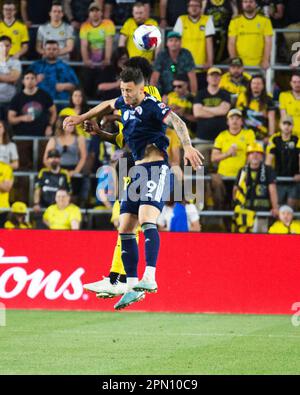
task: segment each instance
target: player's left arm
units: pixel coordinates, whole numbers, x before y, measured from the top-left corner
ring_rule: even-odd
[[[192,146],[187,127],[185,123],[177,114],[172,111],[171,110],[165,118],[163,122],[170,127],[174,129],[178,136],[182,144],[184,151],[184,164],[187,165],[189,160],[195,170],[202,165],[202,161],[204,158],[202,154],[196,149]]]

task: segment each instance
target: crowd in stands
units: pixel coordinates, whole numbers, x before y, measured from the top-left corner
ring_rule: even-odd
[[[151,63],[152,71],[149,83],[159,89],[163,101],[186,122],[193,143],[205,156],[205,210],[230,210],[233,216],[217,219],[200,219],[201,211],[192,201],[168,202],[159,219],[160,230],[188,231],[215,230],[238,232],[300,233],[300,227],[293,215],[300,207],[300,73],[297,68],[300,33],[300,2],[296,0],[143,0],[96,0],[2,0],[0,27],[0,228],[23,228],[78,229],[84,226],[84,210],[92,208],[113,210],[115,202],[109,198],[115,187],[111,171],[125,152],[87,133],[82,126],[62,128],[64,117],[86,112],[96,102],[120,96],[119,76],[129,58],[141,55]],[[143,23],[159,26],[165,34],[163,44],[153,52],[140,51],[133,43],[133,32]],[[167,128],[167,135],[170,141],[169,160],[171,166],[182,166],[181,143],[174,130]],[[276,72],[273,92],[268,91],[265,77],[275,50],[277,62],[290,66],[289,73]],[[299,29],[298,33],[287,31],[277,37],[278,48],[272,47],[274,28]],[[101,120],[101,125],[111,131],[117,131],[113,118],[108,115]],[[33,191],[29,188],[28,177],[18,175],[17,171],[28,172],[36,171]],[[33,139],[38,139],[37,152],[33,152]]]

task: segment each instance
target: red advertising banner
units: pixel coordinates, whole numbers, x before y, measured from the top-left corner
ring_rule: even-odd
[[[136,310],[170,312],[208,312],[231,313],[290,314],[292,305],[300,300],[300,273],[299,248],[300,236],[292,235],[252,235],[185,233],[161,233],[161,248],[157,272],[157,278],[159,289],[157,294],[147,295],[144,301],[132,306],[127,310]],[[86,293],[81,284],[98,280],[108,273],[117,236],[117,232],[87,231],[74,231],[0,230],[0,300],[8,308],[35,309],[66,309],[111,311],[118,298],[111,300],[97,299],[94,294]],[[142,258],[139,271],[141,275],[144,269],[143,248],[143,237],[141,237],[140,253]]]

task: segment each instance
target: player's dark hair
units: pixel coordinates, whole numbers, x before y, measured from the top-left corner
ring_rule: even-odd
[[[60,188],[56,191],[56,193],[60,191],[65,192],[68,194],[66,195],[70,195],[70,192],[65,188],[62,187]]]
[[[133,7],[144,7],[145,5],[143,2],[139,1],[138,1],[134,3]]]
[[[125,82],[125,83],[129,82],[133,82],[137,85],[142,83],[143,81],[144,83],[144,78],[141,70],[139,69],[128,67],[121,72],[120,77],[121,81]]]
[[[2,3],[2,7],[5,5],[13,5],[17,8],[16,2],[13,0],[6,0]]]
[[[133,57],[127,60],[125,64],[125,67],[129,67],[133,68],[140,69],[142,73],[146,84],[149,82],[152,72],[152,67],[148,60],[142,57],[138,56],[134,57]]]
[[[3,35],[4,36],[0,36],[0,42],[5,41],[9,41],[10,43],[11,44],[12,44],[12,40],[9,36]]]
[[[59,6],[63,8],[63,6],[62,1],[57,0],[53,0],[51,6],[51,10],[53,6]]]

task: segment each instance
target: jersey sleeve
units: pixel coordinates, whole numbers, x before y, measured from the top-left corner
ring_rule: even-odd
[[[205,30],[205,36],[207,37],[215,35],[215,29],[212,16],[209,16],[209,18],[206,25]]]
[[[74,220],[79,222],[80,223],[82,219],[81,211],[80,211],[79,207],[78,207],[74,205],[72,208],[72,210],[70,214],[70,221],[73,221]]]
[[[179,16],[177,19],[174,27],[173,30],[174,31],[180,34],[181,36],[183,31],[183,26],[181,17]]]
[[[105,28],[106,36],[114,36],[116,34],[116,30],[115,25],[112,20],[106,19],[105,22]]]
[[[163,121],[165,117],[169,114],[171,110],[167,105],[162,102],[153,102],[153,113],[156,119],[160,121]]]
[[[222,151],[223,141],[223,134],[222,132],[216,137],[213,148]]]
[[[236,21],[236,19],[232,19],[230,22],[228,29],[228,36],[231,37],[236,37],[238,33]]]
[[[22,24],[20,30],[21,30],[20,34],[21,32],[21,41],[22,45],[24,43],[28,43],[29,41],[29,35],[27,26],[24,24]]]
[[[116,143],[119,148],[123,148],[124,146],[124,136],[122,131],[120,129],[118,133],[116,136]]]
[[[282,109],[286,110],[287,109],[286,102],[286,92],[281,92],[279,96],[279,108]]]
[[[266,18],[266,22],[264,32],[264,36],[272,36],[273,34],[273,30],[271,22],[272,21],[268,18]]]
[[[126,37],[130,35],[130,30],[131,18],[127,20],[122,27],[120,31],[120,34],[122,34],[126,36]]]
[[[80,39],[85,40],[87,40],[88,36],[88,34],[87,23],[83,23],[81,26],[79,34]]]

